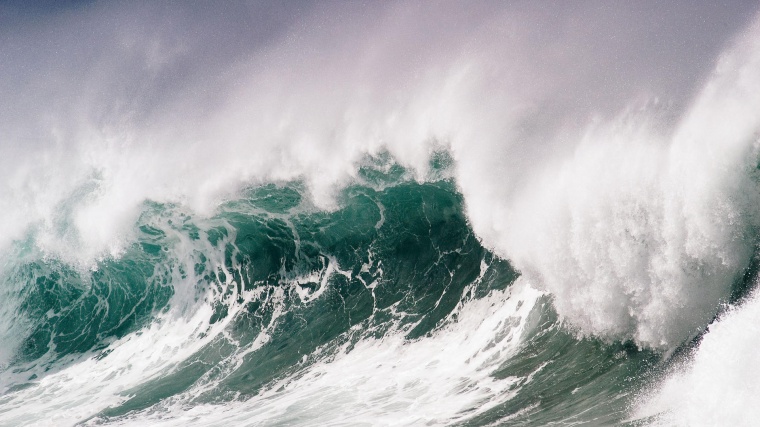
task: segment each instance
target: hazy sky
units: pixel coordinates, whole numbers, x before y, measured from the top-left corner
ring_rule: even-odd
[[[223,102],[234,86],[276,76],[282,81],[314,79],[315,84],[340,86],[349,81],[382,88],[408,84],[411,75],[469,55],[491,56],[495,79],[511,79],[515,82],[497,83],[500,88],[531,86],[531,93],[520,102],[534,103],[550,114],[566,114],[569,110],[618,108],[641,94],[682,101],[706,75],[724,44],[751,19],[758,5],[755,1],[561,2],[478,2],[406,3],[309,2],[183,3],[51,2],[29,5],[25,2],[4,2],[0,8],[0,128],[3,133],[26,139],[45,136],[54,121],[87,121],[102,125],[127,122],[137,124],[191,104]]]

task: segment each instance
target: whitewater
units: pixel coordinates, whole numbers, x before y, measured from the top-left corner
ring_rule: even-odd
[[[760,15],[756,3],[677,2],[624,4],[601,2],[526,4],[520,2],[352,4],[339,2],[186,4],[80,2],[0,4],[0,426],[450,426],[753,426],[760,420],[760,293]]]

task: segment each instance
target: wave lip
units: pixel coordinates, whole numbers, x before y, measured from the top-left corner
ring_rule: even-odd
[[[651,107],[624,115],[616,122],[592,126],[572,156],[544,172],[543,177],[512,202],[505,217],[510,219],[496,238],[497,247],[524,273],[534,278],[538,286],[552,293],[559,315],[582,333],[615,339],[630,339],[643,346],[664,350],[675,348],[703,331],[732,293],[732,289],[749,265],[760,228],[760,176],[757,169],[760,125],[760,27],[757,21],[720,60],[716,71],[673,130],[656,126],[657,108]]]

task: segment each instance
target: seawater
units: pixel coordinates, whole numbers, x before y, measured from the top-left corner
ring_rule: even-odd
[[[362,422],[371,419],[408,423],[485,425],[506,418],[515,423],[537,425],[567,419],[619,422],[632,395],[627,384],[659,359],[657,355],[626,344],[576,338],[561,327],[546,295],[528,288],[511,265],[483,247],[468,225],[461,196],[450,178],[421,184],[404,178],[404,169],[392,163],[384,170],[370,164],[362,169],[362,183],[346,187],[340,198],[340,208],[328,212],[309,205],[299,182],[253,186],[223,204],[212,217],[199,217],[178,205],[146,202],[135,226],[137,239],[118,257],[103,259],[88,271],[35,251],[33,234],[5,255],[4,289],[17,321],[11,331],[17,344],[3,365],[3,418],[8,425],[34,423],[128,424],[134,422],[180,424],[190,419],[180,414],[199,410],[196,421],[214,425],[234,420],[261,425],[300,423]],[[40,398],[52,394],[66,396],[63,401]],[[146,351],[154,354],[149,361],[140,360]],[[579,417],[576,405],[587,406]]]

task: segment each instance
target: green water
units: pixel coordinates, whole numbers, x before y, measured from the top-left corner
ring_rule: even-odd
[[[408,341],[424,340],[444,324],[457,321],[457,305],[509,287],[519,275],[511,266],[482,246],[467,222],[463,200],[454,182],[445,178],[446,157],[434,157],[433,173],[441,173],[440,179],[422,184],[406,178],[404,168],[371,163],[361,170],[361,180],[340,193],[337,210],[319,210],[308,202],[307,190],[299,181],[250,188],[222,204],[212,217],[199,217],[177,205],[146,202],[135,228],[136,239],[121,256],[99,260],[95,268],[83,269],[34,250],[34,236],[19,242],[2,278],[7,289],[15,289],[15,316],[23,320],[23,338],[5,372],[11,380],[6,386],[6,394],[30,386],[48,374],[88,357],[107,358],[114,340],[138,333],[169,310],[204,303],[213,307],[207,325],[226,324],[224,331],[169,371],[122,392],[127,399],[92,416],[103,423],[163,404],[202,384],[210,385],[185,404],[194,405],[243,401],[273,386],[277,380],[304,372],[313,362],[329,360],[337,351],[349,351],[358,341],[402,333]],[[462,424],[485,425],[501,421],[506,425],[543,425],[563,421],[584,421],[604,425],[622,421],[634,387],[659,360],[656,354],[640,351],[631,345],[578,338],[560,326],[546,296],[529,320],[531,326],[518,355],[504,359],[494,378],[518,377],[516,397]],[[203,338],[208,331],[198,331],[196,337]]]

